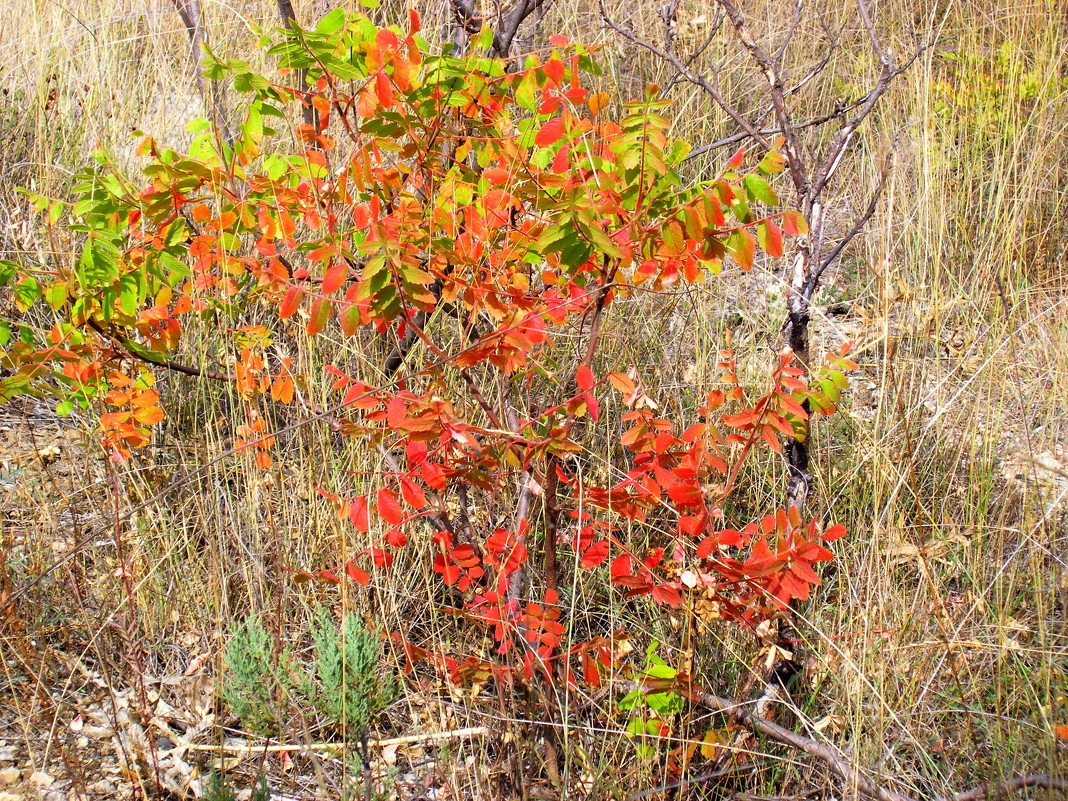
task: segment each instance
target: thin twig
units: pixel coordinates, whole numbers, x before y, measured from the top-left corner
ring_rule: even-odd
[[[866,101],[867,94],[852,103],[836,108],[832,111],[820,116],[794,124],[794,130],[800,130],[825,124],[846,114]],[[728,137],[706,144],[694,149],[685,157],[684,161],[692,159],[709,152],[750,138],[750,134],[742,131]],[[760,133],[765,136],[770,136],[782,133],[779,127],[760,129]]]

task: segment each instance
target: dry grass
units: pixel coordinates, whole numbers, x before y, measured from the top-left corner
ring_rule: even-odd
[[[832,199],[841,231],[871,192],[883,151],[894,146],[899,162],[866,237],[848,251],[830,279],[824,308],[845,301],[849,315],[822,315],[815,328],[817,349],[856,338],[863,362],[846,412],[817,431],[817,503],[851,530],[825,585],[803,612],[807,680],[795,690],[794,728],[832,739],[870,770],[920,797],[1022,772],[1065,772],[1066,752],[1052,731],[1068,721],[1068,252],[1061,229],[1068,202],[1068,14],[1058,0],[910,2],[879,3],[879,23],[902,52],[916,29],[945,42],[922,57],[870,120]],[[0,486],[4,492],[2,581],[17,600],[0,637],[0,763],[70,777],[83,791],[99,779],[127,788],[108,737],[80,744],[72,718],[159,703],[210,724],[212,684],[232,622],[255,610],[286,640],[303,644],[310,614],[323,603],[355,609],[369,621],[445,639],[458,637],[456,624],[435,612],[434,576],[418,546],[405,553],[411,564],[376,579],[371,592],[293,584],[282,567],[324,567],[361,545],[315,492],[340,489],[381,468],[376,457],[335,439],[325,425],[304,426],[281,440],[280,470],[266,481],[242,457],[220,458],[233,443],[229,410],[240,402],[223,387],[170,383],[169,424],[151,451],[114,474],[94,447],[90,421],[58,421],[36,400],[3,410]],[[41,238],[15,185],[59,195],[94,146],[127,157],[135,126],[180,146],[185,122],[203,113],[189,70],[185,32],[167,0],[71,4],[18,0],[0,22],[0,258],[65,259],[70,244]],[[714,353],[732,326],[741,361],[758,365],[770,350],[782,311],[779,274],[759,269],[746,276],[726,276],[657,311],[611,318],[606,361],[638,365],[651,389],[686,415],[715,374]],[[502,738],[536,737],[536,699],[499,699],[490,687],[479,697],[414,680],[380,726],[384,735],[490,725],[495,737],[402,751],[392,786],[405,798],[420,781],[438,789],[421,797],[519,798],[523,775],[530,790],[556,794],[544,750],[531,741],[516,764],[502,764]],[[661,759],[640,759],[622,730],[627,718],[604,696],[587,701],[560,695],[563,797],[617,798],[667,782]],[[731,794],[849,796],[818,766],[765,742],[751,772],[692,786],[676,798]],[[605,632],[626,623],[639,649],[656,637],[668,662],[678,658],[684,622],[619,600],[585,575],[570,590],[572,606]],[[753,646],[735,633],[713,630],[700,640],[695,671],[711,690],[731,695],[744,679]],[[294,770],[270,760],[271,779],[299,797],[340,792],[353,755],[293,754]],[[221,54],[252,53],[253,25],[274,25],[274,2],[208,3],[211,39]],[[815,82],[796,101],[814,114],[867,84],[874,70],[866,49],[845,47],[832,63],[834,82]],[[622,99],[670,76],[663,63],[616,43],[606,51],[607,79]],[[291,339],[295,364],[311,377],[331,360],[373,371],[382,355],[353,341]],[[704,96],[684,84],[675,88],[679,136],[701,144],[732,130]],[[530,37],[561,31],[586,40],[604,36],[591,2],[559,0]],[[782,469],[772,464],[752,473],[739,508],[764,509],[781,495]],[[759,79],[736,52],[721,77],[725,93],[758,104]],[[660,36],[654,5],[615,0],[620,17],[653,39]],[[706,3],[689,0],[681,6],[680,50],[703,35]],[[785,3],[752,0],[771,31],[783,29]],[[315,720],[292,721],[291,742],[320,740]],[[695,714],[677,728],[696,737],[721,724]],[[106,520],[138,507],[116,543]],[[426,29],[440,30],[443,4],[427,0]],[[198,346],[216,352],[233,344],[214,331]],[[327,390],[312,380],[307,400],[323,407]],[[128,597],[121,580],[120,547],[135,587]],[[404,9],[383,1],[383,21]],[[137,751],[127,723],[122,748]],[[834,19],[850,4],[829,1]]]

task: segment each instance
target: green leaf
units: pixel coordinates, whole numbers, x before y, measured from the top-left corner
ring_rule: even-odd
[[[598,250],[613,259],[618,259],[622,258],[623,254],[619,248],[610,238],[606,233],[602,231],[596,226],[584,226],[580,226],[582,231],[594,246]]]
[[[186,124],[185,129],[187,132],[194,133],[199,133],[210,129],[212,123],[206,118],[197,118]]]
[[[65,281],[59,281],[49,285],[44,292],[45,302],[54,310],[58,310],[63,307],[67,300],[69,284]]]
[[[485,51],[490,49],[493,44],[493,28],[484,25],[480,32],[473,40],[471,44],[473,51]]]
[[[758,174],[750,173],[743,180],[743,184],[750,198],[758,200],[766,205],[772,206],[778,204],[778,198],[766,180]]]
[[[85,244],[81,258],[75,270],[76,274],[83,285],[88,288],[94,288],[113,282],[118,276],[117,256],[101,246],[100,239],[89,239]]]
[[[13,292],[16,305],[20,312],[24,312],[30,308],[37,299],[41,297],[42,292],[38,283],[34,278],[27,276],[15,285]]]
[[[332,35],[343,29],[346,23],[346,11],[342,8],[336,8],[328,13],[320,20],[315,29],[316,33],[324,35]]]
[[[12,261],[4,260],[0,260],[0,287],[5,286],[17,275],[20,268],[18,264]]]

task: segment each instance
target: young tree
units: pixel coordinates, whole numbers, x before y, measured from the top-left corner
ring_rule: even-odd
[[[6,327],[0,399],[30,393],[53,395],[60,412],[97,411],[105,448],[120,462],[147,443],[166,414],[156,382],[163,373],[232,383],[245,404],[233,451],[254,455],[259,470],[274,470],[278,440],[298,426],[321,419],[380,454],[387,471],[353,478],[348,492],[320,492],[351,525],[357,553],[322,570],[293,565],[300,576],[385,591],[389,570],[414,539],[432,542],[439,606],[487,637],[493,648],[464,650],[434,639],[392,634],[410,669],[423,660],[453,682],[491,681],[538,697],[548,720],[559,714],[549,688],[605,685],[620,679],[717,707],[683,670],[657,675],[630,665],[616,645],[624,635],[569,616],[566,575],[598,576],[610,591],[670,609],[703,601],[725,622],[755,628],[779,616],[820,582],[812,566],[833,557],[826,545],[846,532],[803,517],[802,494],[753,522],[728,520],[724,507],[748,459],[804,444],[811,414],[832,414],[850,362],[845,348],[817,366],[804,341],[803,364],[789,346],[776,355],[763,386],[742,385],[729,349],[720,356],[722,375],[693,419],[667,419],[635,371],[607,362],[602,335],[614,307],[714,277],[731,262],[748,270],[759,245],[771,258],[783,257],[790,237],[803,281],[796,295],[807,304],[805,283],[820,272],[803,214],[780,208],[769,178],[800,162],[789,137],[751,160],[740,150],[709,180],[687,183],[679,172],[691,149],[669,135],[668,103],[654,86],[612,118],[608,96],[588,84],[599,71],[590,49],[555,35],[546,49],[509,61],[502,32],[482,27],[466,54],[432,52],[420,38],[417,13],[402,27],[378,28],[364,14],[336,10],[308,31],[291,22],[269,49],[282,75],[258,75],[246,62],[204,54],[205,75],[230,81],[244,100],[244,118],[231,145],[203,119],[186,154],[145,137],[138,151],[147,163],[136,180],[117,170],[103,153],[79,178],[73,202],[34,198],[48,225],[63,224],[82,241],[74,263],[0,265],[23,317]],[[269,347],[298,319],[306,336],[384,338],[394,346],[380,364],[358,370],[331,365],[328,376],[300,375]],[[235,365],[180,360],[191,326],[227,325],[242,343]],[[337,403],[287,427],[271,427],[272,409],[300,403],[299,386],[328,380]],[[606,482],[589,481],[584,467],[610,431],[619,432]],[[793,746],[810,742],[738,712],[738,719]],[[475,505],[505,510],[484,530],[471,521]]]

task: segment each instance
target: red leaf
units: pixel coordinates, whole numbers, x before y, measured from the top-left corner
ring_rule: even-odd
[[[380,568],[387,568],[393,563],[393,555],[389,552],[379,548],[370,548],[369,550],[375,565]]]
[[[570,168],[570,145],[564,145],[556,154],[554,158],[550,169],[555,174],[559,175],[567,172]]]
[[[279,309],[279,318],[285,319],[293,315],[299,307],[303,297],[303,291],[298,287],[292,286],[287,290]]]
[[[847,531],[846,526],[838,524],[827,529],[824,533],[822,539],[825,541],[834,541],[846,535]]]
[[[402,397],[398,395],[393,397],[389,402],[387,408],[387,421],[390,428],[396,430],[402,430],[407,416],[407,411],[406,406]]]
[[[394,100],[392,88],[390,81],[384,72],[380,70],[376,75],[376,92],[380,105],[384,108],[391,108],[394,104]]]
[[[677,483],[668,487],[667,490],[669,497],[679,505],[686,507],[699,506],[703,504],[703,494],[699,485],[692,484]]]
[[[727,166],[727,170],[733,170],[739,167],[742,163],[747,149],[743,146],[738,149],[732,157]]]
[[[546,146],[551,145],[558,141],[563,135],[563,120],[559,117],[554,117],[546,122],[539,131],[535,138],[535,144],[538,146]]]
[[[407,477],[401,477],[400,482],[401,494],[407,504],[417,510],[421,510],[427,505],[427,500],[424,492],[413,480]]]
[[[349,516],[351,522],[357,530],[365,534],[369,528],[369,510],[367,500],[367,496],[361,496],[353,499],[350,505]]]
[[[808,225],[804,218],[797,211],[785,211],[783,214],[783,227],[786,233],[791,236],[797,236],[808,232]]]
[[[566,46],[571,42],[567,36],[560,34],[556,34],[549,37],[549,43],[555,47],[562,47]]]
[[[392,526],[398,526],[404,521],[404,516],[403,511],[393,492],[386,489],[380,489],[377,494],[377,509],[379,514],[386,523]]]
[[[592,687],[599,687],[601,684],[601,679],[599,671],[595,661],[588,652],[583,652],[581,658],[584,680]]]
[[[399,529],[393,528],[385,536],[386,543],[393,547],[398,548],[403,547],[406,543],[406,535]]]
[[[778,258],[782,256],[784,249],[782,231],[774,222],[768,220],[764,222],[764,241],[763,246],[768,255],[774,258]]]
[[[351,561],[345,564],[345,572],[353,581],[362,586],[367,586],[370,582],[370,577],[368,573],[356,566],[354,562]]]
[[[325,294],[330,294],[336,291],[341,287],[348,276],[348,264],[343,260],[338,260],[331,264],[324,274],[322,285],[322,292]]]
[[[576,375],[576,379],[579,387],[583,392],[587,392],[595,386],[596,382],[595,378],[589,367],[585,365],[581,365],[578,369]]]
[[[629,554],[622,554],[611,561],[610,571],[612,580],[617,583],[620,578],[631,576],[633,567],[633,560]]]
[[[718,547],[718,538],[715,536],[708,536],[697,546],[696,555],[698,559],[704,559],[710,556]]]
[[[683,605],[683,600],[678,590],[671,586],[667,585],[657,585],[652,587],[652,598],[659,603],[672,607],[679,607]]]
[[[587,409],[593,421],[597,423],[599,416],[599,404],[594,395],[590,393],[588,393],[583,396]]]
[[[609,551],[609,542],[606,540],[600,540],[589,547],[582,556],[579,566],[585,569],[590,569],[598,566],[604,562],[608,555]]]

